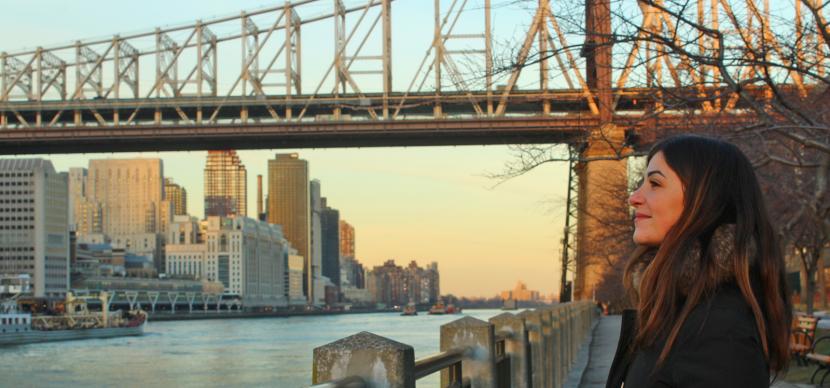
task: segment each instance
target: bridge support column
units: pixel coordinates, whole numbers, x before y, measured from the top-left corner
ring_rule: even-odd
[[[609,269],[617,265],[624,255],[631,237],[624,227],[630,223],[627,201],[628,191],[627,159],[620,158],[628,152],[623,148],[624,138],[624,130],[612,124],[606,124],[592,133],[582,159],[587,161],[578,164],[577,171],[579,184],[578,207],[576,274],[574,284],[574,296],[576,300],[595,299],[595,288],[603,279]]]

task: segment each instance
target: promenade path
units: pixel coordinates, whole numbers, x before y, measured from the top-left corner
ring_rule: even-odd
[[[577,360],[577,364],[574,371],[569,377],[568,382],[565,386],[569,388],[575,387],[584,388],[604,388],[619,338],[621,323],[621,315],[602,316],[594,328],[588,344],[584,345]],[[774,384],[772,388],[806,388],[813,386],[805,384],[795,384],[781,381]],[[581,378],[576,377],[581,374]]]

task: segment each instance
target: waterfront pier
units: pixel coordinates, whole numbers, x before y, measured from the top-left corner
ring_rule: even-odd
[[[464,317],[441,326],[440,333],[440,352],[415,360],[412,346],[367,332],[361,332],[314,349],[313,372],[313,387],[345,388],[376,387],[415,387],[416,380],[440,372],[442,387],[534,387],[557,388],[566,386],[566,378],[575,364],[580,347],[588,339],[599,316],[594,304],[589,300],[524,311],[518,314],[504,313],[485,321],[470,317]]]

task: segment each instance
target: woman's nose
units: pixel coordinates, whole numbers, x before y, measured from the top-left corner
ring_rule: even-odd
[[[637,206],[642,204],[643,200],[642,196],[640,192],[640,188],[639,188],[633,192],[632,193],[628,198],[628,202],[630,206]]]

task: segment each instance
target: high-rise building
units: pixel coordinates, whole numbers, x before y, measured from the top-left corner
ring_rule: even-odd
[[[338,290],[341,285],[340,276],[340,233],[339,229],[340,223],[340,216],[338,210],[328,206],[326,198],[322,198],[322,210],[320,214],[321,224],[322,256],[322,265],[321,272],[323,276],[327,277]]]
[[[304,270],[304,291],[309,303],[314,303],[313,286],[313,273],[310,243],[310,211],[309,174],[307,161],[300,159],[297,153],[292,154],[277,154],[274,159],[268,161],[268,190],[267,221],[272,224],[281,225],[285,237],[297,251],[297,255],[301,256],[305,259]]]
[[[262,175],[257,175],[257,210],[256,217],[258,220],[265,221],[265,213],[263,207],[263,190]]]
[[[81,228],[78,241],[96,243],[111,242],[114,248],[125,248],[128,252],[152,258],[159,272],[163,272],[163,236],[172,215],[172,208],[170,202],[165,200],[163,194],[163,165],[161,159],[108,159],[104,160],[90,160],[86,189],[86,199],[91,228]],[[94,228],[95,219],[100,219],[100,228]]]
[[[311,222],[310,233],[310,237],[311,273],[310,278],[313,282],[313,299],[312,303],[316,305],[324,303],[325,281],[322,274],[323,243],[322,224],[322,212],[323,206],[321,192],[321,184],[319,180],[315,179],[310,181],[309,186],[310,200],[310,218]]]
[[[199,241],[194,218],[179,215],[171,225],[168,238],[173,240],[166,245],[167,252],[166,273],[175,276],[187,276],[210,281],[217,281],[223,284],[225,294],[240,295],[246,307],[268,306],[281,307],[287,304],[285,292],[286,242],[279,226],[240,216],[231,218],[210,216],[205,222],[203,241]]]
[[[356,257],[355,250],[355,230],[353,226],[343,219],[341,217],[340,222],[340,254],[342,258],[352,257],[352,258]]]
[[[87,169],[78,167],[69,168],[68,175],[69,205],[69,227],[71,231],[78,231],[80,222],[83,219],[84,205],[86,194]]]
[[[247,171],[234,150],[222,150],[220,151],[209,151],[204,172],[204,209],[206,217],[213,216],[227,217],[247,215]]]
[[[398,305],[399,306],[406,305],[409,301],[404,285],[404,280],[406,276],[405,270],[401,267],[396,265],[394,260],[388,260],[381,266],[374,267],[369,273],[367,277],[367,287],[372,295],[374,300],[388,306]]]
[[[187,192],[185,188],[180,185],[173,182],[172,178],[164,178],[164,198],[170,202],[173,210],[173,215],[187,215]]]
[[[68,175],[57,174],[50,161],[42,159],[1,159],[0,164],[0,214],[0,274],[28,274],[31,278],[31,286],[36,297],[63,297],[69,288],[69,226]]]
[[[357,288],[361,289],[365,288],[365,271],[363,265],[354,258],[352,257],[341,257],[340,267],[341,273],[340,280],[342,289],[351,288]]]
[[[87,184],[87,201],[101,204],[103,215],[103,233],[110,236],[160,232],[162,227],[163,175],[162,159],[107,159],[105,160],[90,160]]]
[[[297,255],[296,249],[292,249],[287,255],[287,258],[286,293],[289,304],[294,305],[307,303],[303,289],[303,273],[305,265],[305,259],[301,256]]]
[[[367,287],[375,300],[388,305],[404,305],[410,302],[421,303],[435,303],[440,296],[439,279],[437,264],[434,262],[424,268],[419,267],[413,260],[407,268],[398,267],[393,260],[389,260],[382,266],[376,266],[366,276]]]

